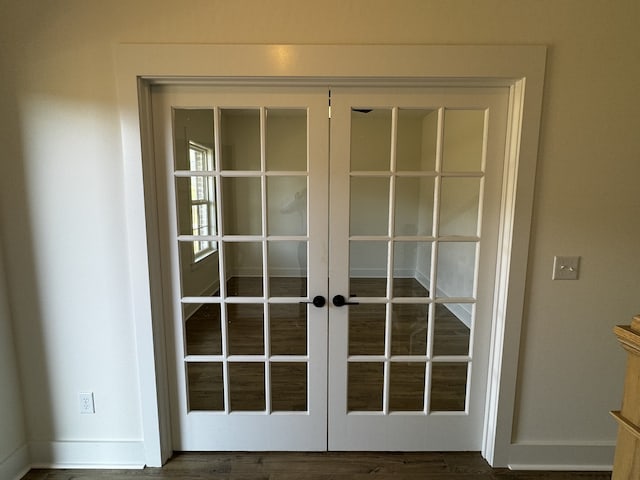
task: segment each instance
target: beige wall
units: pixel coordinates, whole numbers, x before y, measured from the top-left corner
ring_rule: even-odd
[[[640,176],[640,117],[636,82],[640,74],[640,4],[635,0],[543,0],[528,2],[501,0],[443,2],[434,0],[222,1],[21,1],[2,0],[0,20],[0,87],[2,158],[2,228],[6,244],[7,272],[30,437],[37,440],[141,439],[132,309],[127,276],[122,157],[114,75],[113,47],[121,42],[180,43],[324,43],[547,44],[549,50],[526,299],[514,441],[561,444],[604,443],[614,440],[615,428],[606,412],[619,404],[624,356],[611,336],[611,327],[640,311],[638,239],[640,235],[638,180]],[[582,255],[581,280],[572,283],[551,280],[552,255]],[[77,391],[95,390],[98,415],[81,418],[77,413]]]

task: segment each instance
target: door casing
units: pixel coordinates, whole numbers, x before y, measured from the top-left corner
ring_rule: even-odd
[[[434,86],[505,86],[510,88],[508,131],[500,217],[498,255],[491,333],[491,343],[482,455],[494,466],[507,466],[510,454],[522,318],[546,55],[545,46],[312,45],[119,45],[116,56],[116,67],[123,153],[124,182],[132,307],[135,325],[145,458],[147,466],[161,466],[172,454],[163,318],[160,272],[152,127],[151,122],[151,85],[162,83],[192,83],[265,85]]]

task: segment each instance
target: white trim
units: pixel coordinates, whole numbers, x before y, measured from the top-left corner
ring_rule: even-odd
[[[416,279],[427,291],[431,292],[431,285],[430,272],[426,275],[420,270],[416,270],[414,274]]]
[[[143,441],[50,441],[30,442],[29,447],[31,455],[31,468],[80,468],[103,469],[142,469],[145,465],[145,449]]]
[[[260,85],[268,84],[365,85],[498,85],[511,87],[510,142],[502,205],[499,254],[493,324],[483,455],[495,466],[507,466],[510,449],[529,242],[546,51],[545,46],[436,46],[414,45],[186,45],[134,44],[117,46],[116,67],[123,148],[131,292],[136,335],[145,457],[148,465],[160,465],[171,453],[167,382],[164,375],[165,351],[161,302],[151,300],[161,298],[161,286],[151,283],[150,278],[159,278],[148,260],[158,250],[153,234],[157,229],[156,211],[145,215],[145,199],[153,200],[152,162],[153,146],[147,119],[151,84],[175,82]],[[194,57],[212,60],[193,63]]]
[[[0,461],[0,478],[10,480],[20,480],[30,469],[29,449],[27,444],[24,444]]]
[[[604,442],[599,444],[585,443],[568,444],[558,443],[521,443],[511,444],[508,467],[513,470],[544,470],[567,471],[612,471],[615,447],[615,442]]]
[[[147,228],[152,232],[157,230],[157,215],[151,211],[146,216],[145,206],[152,208],[156,205],[154,188],[148,188],[150,182],[153,186],[155,176],[152,162],[146,156],[153,158],[153,136],[150,122],[141,123],[141,111],[150,110],[150,89],[139,83],[134,66],[125,67],[120,65],[116,68],[123,151],[124,189],[126,205],[127,242],[130,266],[129,277],[136,340],[143,434],[146,464],[150,466],[161,466],[172,454],[168,393],[168,381],[166,375],[166,353],[162,318],[163,305],[161,301],[152,302],[150,298],[162,298],[162,287],[160,282],[150,283],[152,278],[160,279],[160,265],[149,265],[149,256],[160,251],[157,236],[147,235]]]
[[[505,170],[503,178],[503,197],[501,205],[499,238],[489,364],[489,383],[487,391],[484,437],[482,454],[492,466],[507,466],[512,442],[519,355],[531,225],[542,100],[542,93],[546,51],[542,51],[539,58],[531,58],[532,64],[526,75],[511,85]]]

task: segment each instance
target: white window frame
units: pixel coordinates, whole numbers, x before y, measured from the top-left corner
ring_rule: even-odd
[[[195,237],[203,236],[208,237],[215,236],[217,232],[216,230],[215,197],[214,180],[212,176],[203,176],[205,183],[205,190],[204,194],[205,198],[201,200],[193,198],[193,184],[190,185],[190,204],[191,226],[192,235]],[[190,140],[188,143],[188,151],[190,166],[190,171],[194,172],[207,171],[211,171],[213,167],[213,150],[210,148],[196,142]],[[217,250],[217,243],[209,239],[204,240],[195,240],[192,252],[193,258],[193,264],[199,263]],[[193,206],[207,205],[207,210],[208,230],[205,234],[201,232],[202,226],[195,224],[193,213]],[[202,169],[194,168],[191,158],[192,151],[196,151],[205,155],[205,164]],[[207,245],[205,248],[196,248],[203,243]],[[196,175],[190,177],[192,183]]]

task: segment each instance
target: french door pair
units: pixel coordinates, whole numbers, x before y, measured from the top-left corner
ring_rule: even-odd
[[[477,450],[481,447],[502,171],[504,161],[507,91],[501,88],[372,88],[157,86],[152,94],[165,315],[167,320],[173,442],[175,450]]]

